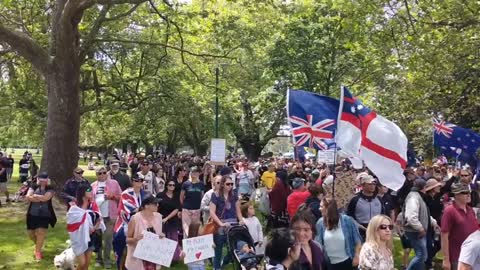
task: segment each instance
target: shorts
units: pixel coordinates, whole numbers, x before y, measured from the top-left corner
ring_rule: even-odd
[[[403,249],[411,249],[412,247],[410,243],[410,242],[405,235],[401,235],[403,236],[400,236],[401,244]]]
[[[5,193],[3,192],[7,192],[7,182],[0,182],[0,192]]]
[[[19,181],[23,183],[24,182],[28,180],[28,175],[20,175]]]
[[[48,229],[50,219],[49,217],[35,216],[27,215],[27,230],[34,230],[40,228]]]

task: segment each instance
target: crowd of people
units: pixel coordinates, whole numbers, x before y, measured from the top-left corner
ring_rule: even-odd
[[[226,166],[214,166],[205,158],[190,156],[137,156],[110,159],[106,164],[95,168],[96,180],[91,183],[83,177],[83,168],[76,168],[71,178],[67,180],[60,195],[68,208],[67,221],[72,246],[78,261],[77,269],[87,269],[93,252],[97,267],[113,268],[112,250],[116,259],[116,268],[133,270],[158,269],[157,265],[132,256],[144,230],[179,242],[172,260],[179,263],[184,255],[181,245],[181,239],[198,236],[213,224],[215,257],[207,262],[215,269],[221,269],[233,261],[235,254],[246,269],[262,267],[269,269],[356,269],[393,270],[393,236],[399,236],[403,248],[402,269],[432,269],[435,263],[445,269],[480,269],[480,260],[478,222],[480,218],[480,189],[469,167],[457,168],[439,160],[429,167],[422,164],[405,170],[405,183],[399,190],[393,191],[382,185],[367,168],[355,169],[347,159],[335,165],[328,165],[310,160],[300,162],[282,158],[266,158],[253,163],[241,157],[231,157]],[[31,186],[26,197],[30,203],[27,215],[27,227],[30,237],[35,244],[35,258],[40,261],[48,226],[55,224],[56,218],[51,203],[53,192],[46,173],[38,173],[35,185]],[[235,252],[224,254],[229,229],[238,225],[246,227],[253,241],[253,246],[243,241],[237,243]],[[189,269],[205,269],[204,261],[188,264]],[[264,260],[257,260],[256,250],[264,250]],[[443,260],[435,259],[439,250],[443,255]],[[408,259],[413,248],[414,258]]]

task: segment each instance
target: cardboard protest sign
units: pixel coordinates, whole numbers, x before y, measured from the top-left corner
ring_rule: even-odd
[[[335,162],[335,155],[334,150],[326,150],[324,151],[318,151],[317,156],[317,162],[321,163],[325,163],[328,165],[334,164]]]
[[[170,267],[177,245],[177,242],[166,238],[159,239],[158,235],[145,231],[143,239],[138,242],[134,252],[133,256],[140,259],[158,264],[163,266]]]
[[[211,155],[210,160],[212,164],[219,165],[223,165],[225,164],[226,154],[226,140],[224,139],[215,139],[215,138],[211,140]]]
[[[182,240],[183,246],[183,250],[185,254],[184,262],[185,264],[210,258],[215,256],[214,251],[213,244],[213,237],[212,233],[207,235],[184,239]]]

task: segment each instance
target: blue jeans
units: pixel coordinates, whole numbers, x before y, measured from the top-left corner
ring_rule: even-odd
[[[415,252],[415,256],[408,265],[407,270],[424,270],[425,268],[425,262],[427,258],[427,242],[426,235],[419,239],[419,233],[417,232],[405,232],[405,234],[407,238]]]
[[[213,268],[216,269],[221,269],[223,265],[225,265],[229,262],[230,256],[228,252],[224,259],[223,264],[222,266],[223,248],[224,246],[227,241],[227,237],[225,233],[223,232],[223,228],[220,228],[218,232],[214,234],[213,238],[215,245],[215,250],[214,248],[215,256],[213,262]]]

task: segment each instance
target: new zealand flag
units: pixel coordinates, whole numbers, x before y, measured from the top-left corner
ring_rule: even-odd
[[[334,135],[337,125],[337,121],[339,106],[339,101],[332,98],[300,90],[289,90],[287,98],[287,108],[288,120],[291,127],[291,131],[295,146],[300,146],[312,148],[319,150],[325,150],[335,146],[334,141]]]

